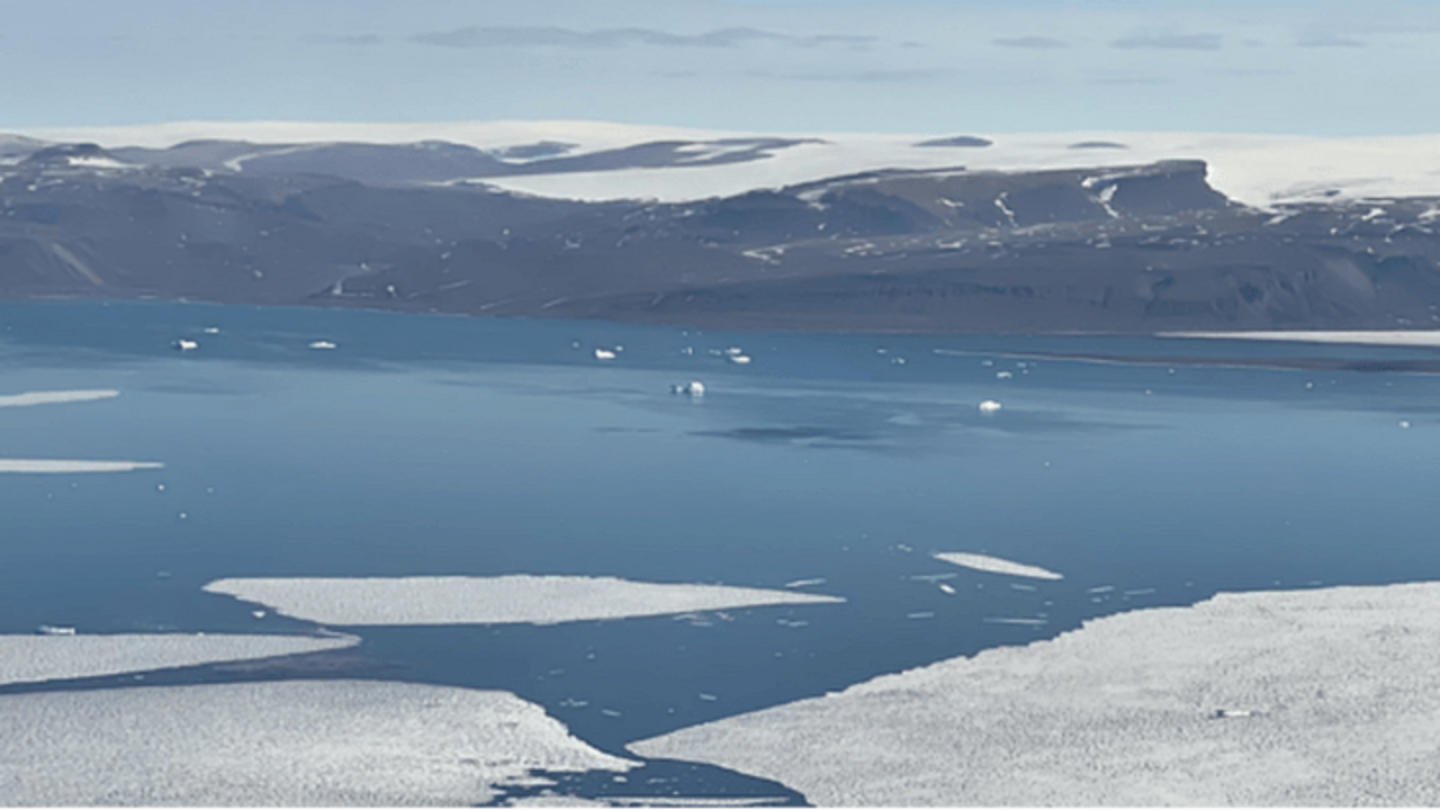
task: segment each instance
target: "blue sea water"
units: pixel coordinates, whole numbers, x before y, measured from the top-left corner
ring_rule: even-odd
[[[32,302],[0,304],[0,396],[40,390],[118,389],[117,399],[0,409],[0,457],[156,461],[165,468],[114,474],[0,475],[0,634],[64,624],[89,634],[158,631],[310,633],[312,627],[200,589],[221,577],[566,574],[781,588],[795,580],[824,579],[804,590],[845,597],[845,604],[739,610],[692,619],[665,617],[546,626],[358,628],[364,665],[318,673],[507,689],[539,704],[590,743],[620,753],[626,741],[838,689],[874,676],[1072,630],[1089,618],[1142,607],[1191,604],[1220,592],[1440,579],[1434,475],[1440,454],[1440,375],[1386,371],[1308,371],[1195,363],[1337,357],[1369,361],[1438,359],[1428,350],[1119,338],[735,333],[666,327],[158,303]],[[1023,580],[955,567],[930,556],[943,551],[981,552],[1062,572],[1061,581]],[[149,682],[307,675],[188,669]],[[1096,362],[1044,354],[1171,357],[1173,362]],[[691,379],[707,387],[699,399],[670,392]],[[101,688],[122,678],[24,688]],[[753,359],[744,366],[726,360],[732,346]],[[199,343],[193,352],[171,347],[180,337]],[[1003,403],[995,414],[976,408],[987,398]]]

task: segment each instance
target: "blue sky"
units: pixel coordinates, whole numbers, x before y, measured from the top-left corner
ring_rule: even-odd
[[[1109,129],[1357,135],[1440,133],[1440,3],[1429,0],[1270,2],[1130,0],[1048,1],[831,0],[618,2],[421,0],[0,0],[0,51],[9,75],[0,86],[0,131],[45,127],[126,125],[182,120],[438,121],[567,118],[764,131],[959,133]]]

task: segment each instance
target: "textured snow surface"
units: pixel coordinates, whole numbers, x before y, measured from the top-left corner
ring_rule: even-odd
[[[98,142],[108,147],[132,146],[165,147],[196,139],[232,139],[263,143],[313,143],[338,142],[410,143],[441,139],[490,151],[549,140],[575,144],[574,155],[662,140],[713,140],[756,137],[819,138],[824,141],[781,148],[767,158],[742,163],[484,178],[485,183],[525,193],[587,200],[642,199],[683,202],[885,168],[929,169],[962,166],[969,170],[1011,171],[1126,166],[1176,159],[1201,159],[1210,163],[1209,183],[1232,199],[1261,209],[1288,203],[1440,194],[1440,135],[1334,138],[1303,136],[1164,132],[1086,132],[985,134],[994,144],[984,148],[951,149],[915,146],[935,134],[896,134],[733,132],[581,121],[504,121],[390,124],[298,122],[181,122],[133,127],[34,130],[29,135],[53,140]],[[1120,148],[1076,149],[1073,144],[1116,143]]]
[[[1050,641],[996,649],[865,682],[845,691],[690,728],[629,746],[640,755],[702,761],[781,781],[820,806],[1103,805],[1438,805],[1440,797],[1440,582],[1221,595],[1193,607],[1143,610],[1102,618]]]
[[[105,389],[101,390],[68,390],[29,392],[16,395],[0,395],[0,407],[17,407],[108,399],[119,395],[119,391]]]
[[[551,624],[560,622],[649,616],[696,611],[788,604],[839,603],[844,599],[796,592],[713,585],[648,583],[605,577],[512,575],[495,577],[469,577],[226,579],[206,584],[205,590],[268,606],[285,615],[326,624],[347,625],[423,625],[513,623]]]
[[[1229,332],[1188,332],[1160,333],[1158,337],[1261,340],[1321,343],[1435,347],[1440,346],[1440,330],[1388,331],[1372,330],[1368,331],[1251,331]]]
[[[0,635],[0,685],[88,677],[329,650],[352,646],[359,640],[350,636],[327,638],[265,635],[144,634],[122,635],[79,635]]]
[[[0,459],[0,473],[29,473],[44,474],[69,473],[126,472],[143,469],[158,469],[163,467],[163,463],[153,462],[118,461],[64,460],[25,459]]]
[[[1062,575],[1037,566],[1023,564],[981,554],[961,552],[943,552],[934,555],[936,559],[976,570],[1008,575],[1051,580],[1063,579]],[[997,402],[995,410],[1000,410]]]
[[[11,805],[358,806],[473,805],[493,798],[492,786],[526,778],[531,768],[555,771],[626,770],[634,763],[600,752],[572,737],[540,708],[509,693],[412,684],[357,681],[295,681],[0,695],[0,803]]]

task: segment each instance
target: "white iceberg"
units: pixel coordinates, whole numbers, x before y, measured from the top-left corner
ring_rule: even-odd
[[[197,341],[181,338],[172,343],[172,347],[180,351],[191,351],[199,348],[199,344]]]
[[[574,738],[542,709],[509,693],[405,683],[340,680],[336,681],[292,681],[53,692],[0,696],[0,787],[7,805],[77,806],[95,803],[112,806],[472,806],[493,800],[499,787],[527,783],[532,772],[626,771],[639,763],[604,753]]]
[[[321,341],[310,342],[307,347],[313,350],[332,350],[337,348],[337,346],[334,342],[321,340]]]
[[[25,459],[0,459],[0,473],[25,473],[48,474],[72,473],[123,472],[146,469],[156,469],[163,468],[163,463],[155,462],[114,461],[61,460]]]
[[[48,634],[42,626],[42,635],[0,635],[0,685],[110,675],[139,671],[313,652],[353,646],[359,640],[352,636],[315,637],[307,636],[201,634],[140,634],[98,635],[76,634],[73,628],[52,627]]]
[[[205,591],[230,595],[292,617],[331,625],[423,625],[523,623],[540,624],[638,617],[776,605],[842,603],[844,598],[806,593],[719,585],[637,582],[610,577],[509,575],[492,577],[462,577],[225,579],[206,584]]]
[[[1440,738],[1440,582],[1221,595],[1192,607],[1138,610],[1089,621],[1080,629],[1024,646],[998,648],[875,679],[835,693],[684,729],[628,746],[643,756],[706,762],[784,783],[818,806],[1358,806],[1434,806],[1440,797],[1435,775],[1436,738]]]
[[[119,397],[119,391],[107,389],[96,389],[94,390],[64,390],[28,392],[16,395],[0,395],[0,407],[22,407],[49,404],[89,401]]]
[[[672,393],[686,395],[694,397],[702,397],[705,393],[706,389],[704,384],[699,381],[691,381],[687,383],[672,386]]]
[[[594,357],[598,360],[611,360],[615,359],[617,355],[616,352],[602,348],[596,348],[594,351]]]
[[[1000,411],[1003,406],[999,401],[987,399],[979,403],[978,410],[982,413],[994,413]]]
[[[937,559],[976,570],[1008,575],[1050,580],[1064,579],[1062,575],[1037,566],[1019,563],[981,554],[961,552],[943,552],[933,555]]]

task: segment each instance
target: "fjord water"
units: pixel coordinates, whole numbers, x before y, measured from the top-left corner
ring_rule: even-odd
[[[1440,376],[1386,371],[1305,371],[1182,362],[1343,357],[1366,361],[1433,359],[1431,351],[1142,339],[720,333],[670,327],[149,303],[31,302],[0,305],[0,395],[67,389],[118,389],[116,399],[0,409],[0,458],[157,461],[164,469],[102,474],[0,475],[0,633],[26,633],[42,625],[75,626],[82,634],[151,631],[308,633],[312,627],[200,589],[222,577],[568,574],[660,581],[799,588],[844,597],[847,603],[547,626],[358,628],[361,658],[320,672],[507,689],[539,704],[586,740],[607,749],[683,726],[833,690],[878,675],[992,647],[1051,637],[1095,616],[1142,607],[1191,604],[1217,592],[1440,579],[1433,476],[1440,453]],[[975,551],[1063,573],[1060,581],[1027,580],[959,568],[930,557],[937,551]],[[1039,357],[1047,353],[1178,358],[1172,363],[1125,363]],[[170,678],[242,678],[260,675],[200,668]],[[670,392],[691,379],[705,383],[703,398]],[[753,362],[727,360],[733,347]]]

